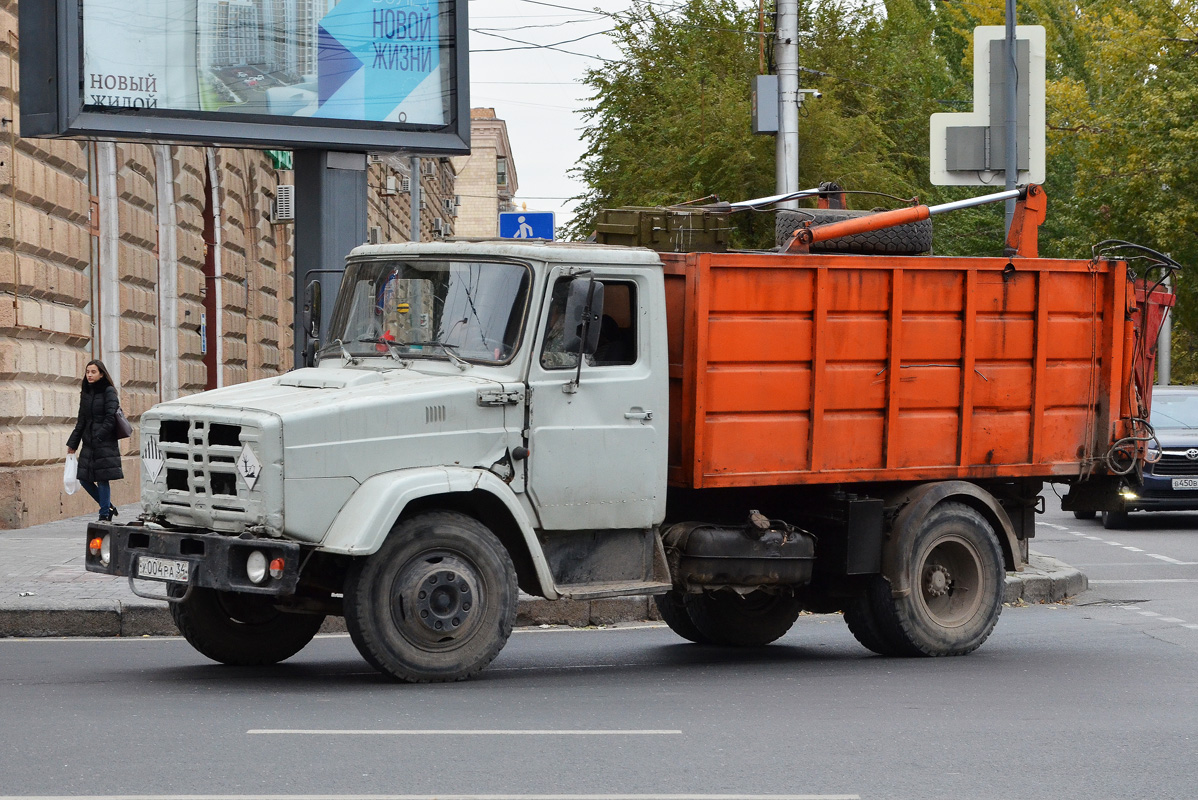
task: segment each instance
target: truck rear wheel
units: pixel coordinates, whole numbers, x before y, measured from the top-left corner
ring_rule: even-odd
[[[888,637],[868,594],[850,601],[845,607],[843,613],[845,621],[851,632],[861,645],[874,653],[885,656],[893,656],[900,655],[902,649],[899,643]],[[874,576],[876,581],[885,584],[884,578]]]
[[[345,619],[352,640],[365,659],[379,670],[399,680],[423,683],[463,680],[479,672],[497,656],[511,634],[517,611],[517,582],[513,563],[507,551],[490,530],[473,518],[460,513],[442,511],[419,515],[398,524],[378,552],[356,565],[348,574],[345,590]]]
[[[274,664],[295,655],[313,639],[324,620],[324,615],[281,612],[274,605],[274,598],[266,595],[218,591],[210,588],[194,587],[187,599],[168,605],[171,615],[184,638],[200,653],[214,660],[228,665],[245,666]],[[172,585],[168,590],[172,596],[183,596],[184,587]]]
[[[749,647],[764,646],[783,636],[793,625],[801,609],[799,601],[793,596],[773,594],[758,590],[743,596],[731,590],[719,590],[686,595],[684,599],[685,608],[695,629],[711,644],[726,646]]]
[[[663,621],[677,634],[683,638],[697,644],[711,644],[712,642],[699,630],[691,619],[685,605],[685,595],[677,590],[673,590],[665,594],[653,596]]]
[[[899,538],[900,555],[894,568],[898,574],[872,584],[868,592],[883,642],[895,644],[896,655],[925,656],[965,655],[979,647],[991,633],[1001,613],[1005,579],[1002,554],[994,529],[978,511],[962,503],[944,502],[935,507],[920,523],[894,532]],[[903,597],[894,597],[892,587],[902,575],[911,589]]]

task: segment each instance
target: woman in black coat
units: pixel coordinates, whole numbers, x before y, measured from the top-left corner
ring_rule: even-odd
[[[99,520],[109,522],[117,512],[111,502],[110,481],[123,479],[119,446],[116,436],[116,416],[119,405],[117,391],[104,364],[98,360],[91,360],[86,366],[82,389],[77,423],[67,442],[68,454],[74,454],[82,442],[83,447],[78,456],[77,480],[100,507]]]

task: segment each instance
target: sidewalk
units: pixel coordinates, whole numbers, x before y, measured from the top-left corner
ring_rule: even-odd
[[[90,517],[79,517],[16,530],[0,531],[0,637],[106,636],[178,635],[164,602],[140,598],[130,591],[127,579],[90,573],[84,569],[85,530]],[[549,601],[522,595],[517,624],[559,624],[577,627],[660,618],[651,598],[633,597],[588,601]],[[1084,573],[1033,550],[1027,570],[1007,575],[1005,602],[1055,602],[1078,594],[1088,587]],[[134,519],[139,512],[139,505],[121,506],[119,520]],[[341,618],[329,618],[325,631],[345,630]]]

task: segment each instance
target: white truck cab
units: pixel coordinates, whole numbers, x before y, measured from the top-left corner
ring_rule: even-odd
[[[311,368],[159,404],[141,418],[143,519],[140,526],[113,526],[109,562],[88,567],[168,582],[168,598],[182,630],[199,650],[221,661],[278,660],[304,645],[323,617],[318,612],[345,613],[367,658],[397,676],[417,680],[456,678],[472,673],[492,658],[513,624],[516,585],[548,599],[654,593],[670,588],[658,527],[665,517],[668,396],[662,265],[656,253],[644,249],[576,244],[473,242],[362,246],[350,253],[331,326]],[[377,555],[401,525],[434,508],[440,527],[471,527],[470,535],[485,540],[485,552],[434,558],[457,566],[441,575],[440,608],[422,608],[406,638],[438,640],[439,664],[393,661],[368,633],[371,611],[354,591],[365,571],[374,591],[407,591],[359,566],[387,559]],[[467,597],[494,589],[486,583],[509,583],[489,609],[502,638],[476,653],[443,655],[484,621]],[[260,629],[297,628],[273,647],[252,644],[242,629],[247,610],[220,609],[232,597],[271,622]],[[582,317],[589,312],[589,343],[580,340]],[[420,588],[407,601],[421,605]]]

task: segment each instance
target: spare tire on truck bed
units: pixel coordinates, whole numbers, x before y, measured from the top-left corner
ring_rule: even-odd
[[[930,218],[919,221],[816,243],[811,246],[811,252],[859,254],[913,255],[928,252],[932,245],[932,224]],[[790,241],[795,230],[808,221],[815,226],[867,216],[878,212],[837,209],[802,209],[798,210],[781,210],[776,213],[776,242],[779,247],[785,247]]]

